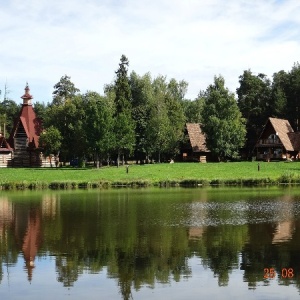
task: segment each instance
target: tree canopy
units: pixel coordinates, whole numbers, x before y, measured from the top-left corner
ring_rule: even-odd
[[[239,85],[235,95],[225,87],[225,79],[221,76],[215,77],[213,83],[208,86],[206,90],[201,89],[196,99],[186,99],[188,84],[185,80],[169,79],[161,74],[153,78],[150,73],[140,75],[133,71],[129,72],[129,59],[122,55],[112,81],[104,87],[104,95],[94,91],[80,92],[68,75],[64,75],[54,86],[52,102],[46,104],[35,102],[34,108],[38,117],[43,119],[43,126],[46,130],[52,126],[56,128],[62,136],[60,150],[60,159],[65,162],[75,158],[94,160],[95,164],[124,161],[130,158],[142,163],[148,161],[167,161],[177,156],[180,150],[180,146],[184,140],[185,123],[201,123],[207,139],[207,146],[218,159],[229,159],[237,157],[240,148],[245,147],[249,157],[268,117],[286,118],[295,130],[299,130],[300,108],[300,65],[296,62],[289,72],[281,70],[274,73],[272,79],[261,73],[256,73],[246,69],[239,77]],[[5,98],[0,104],[0,124],[2,132],[6,127],[6,138],[13,127],[14,121],[20,110],[20,106],[7,97],[7,90]]]
[[[220,76],[214,78],[214,84],[209,85],[206,91],[202,114],[203,130],[206,135],[206,143],[209,150],[220,160],[228,158],[235,158],[238,156],[239,150],[244,144],[245,136],[246,132],[245,123],[240,112],[233,94],[225,87],[225,82],[224,77]]]

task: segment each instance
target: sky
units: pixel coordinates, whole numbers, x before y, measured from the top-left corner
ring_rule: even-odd
[[[0,0],[0,79],[1,101],[3,100],[5,85],[8,92],[7,97],[19,103],[27,81],[35,101],[47,103],[52,100],[53,86],[65,75],[70,76],[73,83],[83,93],[89,90],[103,94],[103,86],[113,81],[122,53],[129,58],[129,72],[134,71],[141,75],[150,72],[153,78],[159,75],[165,75],[168,79],[185,80],[189,84],[186,98],[194,101],[200,90],[205,90],[213,81],[215,76],[222,75],[229,90],[235,92],[239,85],[239,76],[246,70],[251,69],[254,75],[264,73],[272,80],[272,74],[281,70],[289,71],[300,58],[300,0],[138,0]]]

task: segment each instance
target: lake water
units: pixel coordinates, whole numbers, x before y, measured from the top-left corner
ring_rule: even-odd
[[[0,192],[0,299],[153,299],[300,299],[300,188],[268,188],[209,188],[187,189],[182,188],[166,189],[123,189],[91,191]]]

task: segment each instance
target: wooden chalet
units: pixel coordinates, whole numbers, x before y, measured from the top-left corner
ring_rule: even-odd
[[[0,132],[0,167],[6,167],[11,164],[13,149],[12,149],[2,133],[1,134],[1,129]]]
[[[10,135],[9,139],[9,143],[13,150],[13,154],[11,164],[14,167],[29,167],[34,166],[38,167],[43,165],[43,161],[41,151],[39,148],[39,138],[41,131],[41,120],[37,118],[32,105],[32,98],[28,84],[27,84],[25,88],[25,94],[21,97],[23,101],[22,107],[18,118],[15,121],[14,126]]]
[[[186,141],[182,147],[181,152],[183,162],[184,161],[193,161],[206,162],[208,157],[209,160],[210,155],[210,151],[207,149],[206,144],[206,140],[205,135],[202,131],[201,129],[201,125],[198,123],[187,123],[186,126]]]
[[[296,132],[295,133],[288,120],[282,119],[273,118],[269,118],[255,146],[257,160],[264,160],[266,161],[275,160],[294,159],[299,158],[300,148],[300,132]]]

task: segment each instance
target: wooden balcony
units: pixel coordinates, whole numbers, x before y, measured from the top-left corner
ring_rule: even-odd
[[[282,146],[282,144],[279,139],[260,139],[257,144],[257,146],[261,146],[259,145],[264,146],[264,145],[271,146]]]
[[[285,159],[287,158],[286,154],[259,154],[258,152],[257,157],[257,159],[262,160],[266,160],[266,161],[271,159],[275,159],[275,160],[277,159],[282,160],[280,159]]]

